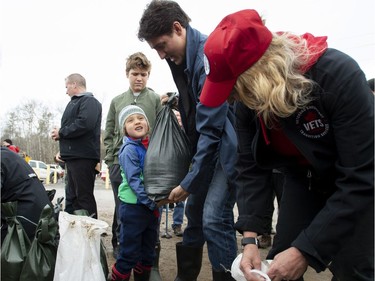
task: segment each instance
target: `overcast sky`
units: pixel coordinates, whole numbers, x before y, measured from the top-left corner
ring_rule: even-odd
[[[0,0],[0,72],[1,118],[6,118],[6,112],[19,104],[28,100],[42,101],[53,108],[64,109],[69,100],[65,92],[64,78],[71,73],[79,72],[87,79],[87,90],[93,93],[103,105],[103,116],[107,115],[109,105],[112,98],[128,89],[128,81],[125,75],[125,62],[127,57],[134,52],[141,51],[150,59],[153,65],[148,85],[160,94],[169,91],[176,91],[167,63],[159,58],[156,52],[150,48],[146,42],[140,42],[136,36],[140,17],[149,0],[66,0],[62,1],[40,0]],[[327,35],[329,46],[341,50],[353,57],[363,69],[368,79],[375,76],[375,0],[300,0],[261,0],[257,1],[229,0],[182,0],[177,1],[192,19],[191,26],[206,34],[210,33],[225,15],[242,9],[251,8],[255,9],[266,18],[270,31],[290,31],[300,34],[308,32],[318,36]]]

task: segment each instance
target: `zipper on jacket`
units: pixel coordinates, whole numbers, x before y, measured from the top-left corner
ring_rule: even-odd
[[[308,169],[307,172],[307,176],[309,183],[309,185],[308,190],[311,191],[311,184],[312,178],[312,174],[310,169]]]
[[[263,120],[261,116],[258,116],[259,120],[262,133],[264,140],[266,144],[266,145],[270,145],[270,143],[271,143],[267,133],[267,130]]]

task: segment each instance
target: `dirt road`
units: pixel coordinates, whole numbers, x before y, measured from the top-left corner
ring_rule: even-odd
[[[95,194],[97,201],[99,215],[99,219],[107,222],[109,226],[106,237],[103,237],[107,252],[107,261],[110,268],[113,265],[115,261],[112,255],[111,234],[111,228],[114,204],[113,193],[110,186],[107,189],[102,179],[96,179]],[[180,241],[182,241],[182,237],[176,237],[171,230],[172,216],[172,211],[170,210],[168,218],[168,230],[172,237],[170,238],[160,238],[161,242],[160,267],[160,273],[163,281],[174,281],[177,272],[176,263],[175,244]],[[207,255],[207,250],[205,246],[201,272],[198,278],[199,281],[208,281],[212,280],[211,267]],[[329,271],[318,274],[313,270],[310,267],[305,275],[305,281],[327,281],[331,280],[332,276]],[[56,189],[55,201],[58,197],[64,196],[64,186],[61,180],[56,184],[46,185],[46,189]],[[163,212],[160,233],[163,234],[166,230],[166,219],[165,212]],[[263,258],[265,258],[268,250],[262,248],[261,253]],[[237,234],[239,246],[240,244],[241,235]],[[186,218],[183,225],[185,228],[186,222]]]

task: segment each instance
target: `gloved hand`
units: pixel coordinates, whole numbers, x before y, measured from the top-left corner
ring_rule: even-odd
[[[153,215],[157,218],[159,218],[160,215],[159,210],[158,208],[155,208],[153,212]]]

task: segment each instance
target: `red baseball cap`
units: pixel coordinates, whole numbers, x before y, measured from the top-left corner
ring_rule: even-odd
[[[200,101],[203,105],[211,107],[216,107],[224,103],[229,96],[239,76],[261,58],[272,41],[272,34],[263,23],[261,18],[255,10],[246,9],[226,16],[209,36],[204,47],[204,62],[206,75],[206,79],[200,97]]]

